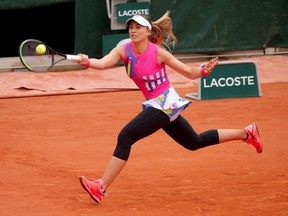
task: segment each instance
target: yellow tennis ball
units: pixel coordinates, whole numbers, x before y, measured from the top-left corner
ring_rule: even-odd
[[[46,46],[43,44],[39,44],[36,48],[36,50],[37,54],[41,55],[45,53],[46,51]]]

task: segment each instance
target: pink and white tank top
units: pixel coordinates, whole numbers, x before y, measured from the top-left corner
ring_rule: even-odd
[[[158,63],[157,52],[158,46],[150,42],[149,42],[146,50],[140,57],[136,54],[131,43],[124,44],[125,51],[124,62],[126,69],[127,74],[135,83],[139,87],[143,94],[146,99],[150,99],[155,98],[163,93],[170,88],[170,83],[167,77],[165,65],[163,64],[159,65]]]

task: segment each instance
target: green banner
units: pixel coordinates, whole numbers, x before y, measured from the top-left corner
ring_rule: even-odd
[[[201,78],[201,100],[215,99],[224,98],[232,98],[253,97],[260,96],[259,84],[256,66],[255,62],[249,61],[238,61],[236,62],[232,62],[222,63],[216,66],[212,73],[209,76]]]
[[[134,3],[118,4],[116,5],[117,17],[117,21],[121,23],[125,23],[127,19],[128,19],[133,16],[139,14],[147,16],[149,16],[149,10],[150,6],[149,2],[138,2]]]
[[[187,97],[192,98],[198,100],[208,100],[215,99],[234,98],[257,97],[262,95],[260,88],[260,82],[258,78],[257,68],[255,62],[251,61],[228,61],[226,62],[221,62],[217,65],[209,76],[201,78],[198,83],[198,93],[190,93],[186,94]]]

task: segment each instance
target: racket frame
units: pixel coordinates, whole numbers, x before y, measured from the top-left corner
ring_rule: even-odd
[[[50,46],[43,42],[39,40],[35,39],[27,39],[22,42],[19,47],[19,55],[21,63],[25,66],[25,68],[29,70],[29,71],[40,72],[48,71],[56,64],[61,61],[66,60],[72,60],[76,61],[80,59],[80,56],[76,55],[66,54],[61,53],[51,48]],[[26,62],[22,53],[23,46],[30,42],[34,42],[40,44],[42,44],[46,46],[46,52],[49,51],[49,55],[51,56],[51,65],[46,68],[48,69],[42,70],[38,70],[34,69],[29,65]],[[55,60],[55,55],[60,55],[58,56],[64,57],[60,59],[56,61]]]

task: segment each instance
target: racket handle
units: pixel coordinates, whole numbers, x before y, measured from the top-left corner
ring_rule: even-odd
[[[69,60],[75,60],[76,61],[80,59],[80,56],[76,55],[66,55],[66,59]]]

